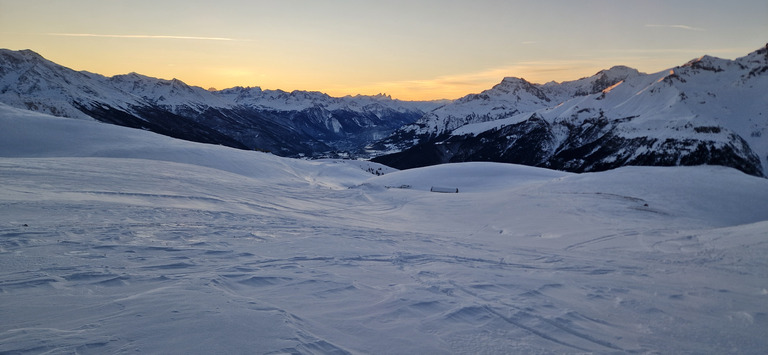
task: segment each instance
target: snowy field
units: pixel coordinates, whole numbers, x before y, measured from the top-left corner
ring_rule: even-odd
[[[573,174],[528,167],[487,163],[454,164],[375,175],[368,170],[389,172],[388,168],[365,162],[292,160],[265,154],[179,141],[146,132],[86,121],[54,118],[0,106],[0,353],[307,354],[551,354],[555,353],[766,354],[768,343],[768,181],[722,167],[651,168],[631,167],[601,173]],[[432,186],[460,189],[458,194],[428,192]]]

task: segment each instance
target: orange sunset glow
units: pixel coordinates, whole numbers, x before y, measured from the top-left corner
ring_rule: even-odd
[[[649,73],[683,63],[704,53],[731,59],[765,43],[768,32],[768,3],[764,1],[739,1],[737,7],[726,1],[403,1],[143,1],[22,1],[0,0],[0,48],[34,50],[50,60],[77,70],[84,70],[110,76],[132,72],[166,79],[177,78],[197,87],[224,89],[235,86],[259,86],[266,89],[322,91],[335,96],[386,93],[401,99],[452,99],[488,88],[509,75],[535,82],[574,80],[620,63]]]

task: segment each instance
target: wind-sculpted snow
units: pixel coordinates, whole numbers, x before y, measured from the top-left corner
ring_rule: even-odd
[[[0,106],[0,353],[180,353],[335,354],[646,353],[719,353],[764,354],[768,348],[767,278],[768,180],[723,167],[629,167],[606,172],[577,174],[509,164],[461,163],[374,175],[382,166],[365,161],[306,161],[176,140],[150,133],[87,121],[60,119]],[[431,185],[459,188],[459,194],[429,193]]]

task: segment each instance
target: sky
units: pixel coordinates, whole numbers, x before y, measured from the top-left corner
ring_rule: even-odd
[[[32,50],[63,66],[110,76],[132,72],[165,79],[177,78],[191,85],[220,89],[238,86],[257,86],[267,89],[322,91],[333,96],[383,93],[405,100],[453,99],[492,87],[508,76],[520,77],[535,83],[575,80],[619,64],[650,73],[670,68],[706,54],[733,60],[768,44],[768,0],[463,0],[380,0],[376,1],[222,0],[209,1],[187,0],[0,0],[0,48]]]

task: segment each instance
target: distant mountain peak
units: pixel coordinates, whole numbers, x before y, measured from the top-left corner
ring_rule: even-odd
[[[637,77],[643,74],[636,69],[621,65],[614,66],[609,69],[600,71],[593,76],[594,80],[591,91],[593,93],[603,92],[607,89],[615,87],[619,83],[631,78]]]
[[[530,85],[532,84],[523,78],[508,76],[509,77],[504,77],[501,82],[496,85]]]
[[[680,67],[689,67],[694,69],[698,69],[711,71],[716,72],[720,72],[725,70],[724,67],[726,67],[732,63],[732,61],[708,55],[705,55],[698,58],[691,60],[685,64]]]
[[[30,49],[23,49],[15,52],[19,54],[19,55],[27,59],[36,60],[46,60],[46,59],[36,52]],[[8,52],[12,52],[14,51],[10,51]]]
[[[622,65],[617,65],[607,69],[605,69],[598,72],[594,75],[599,77],[602,76],[614,78],[621,78],[622,81],[629,77],[634,77],[642,74],[637,69]]]
[[[28,67],[40,64],[45,65],[56,65],[49,61],[37,53],[29,49],[27,49],[16,51],[5,49],[0,49],[0,71],[4,68],[13,67],[26,64]]]

